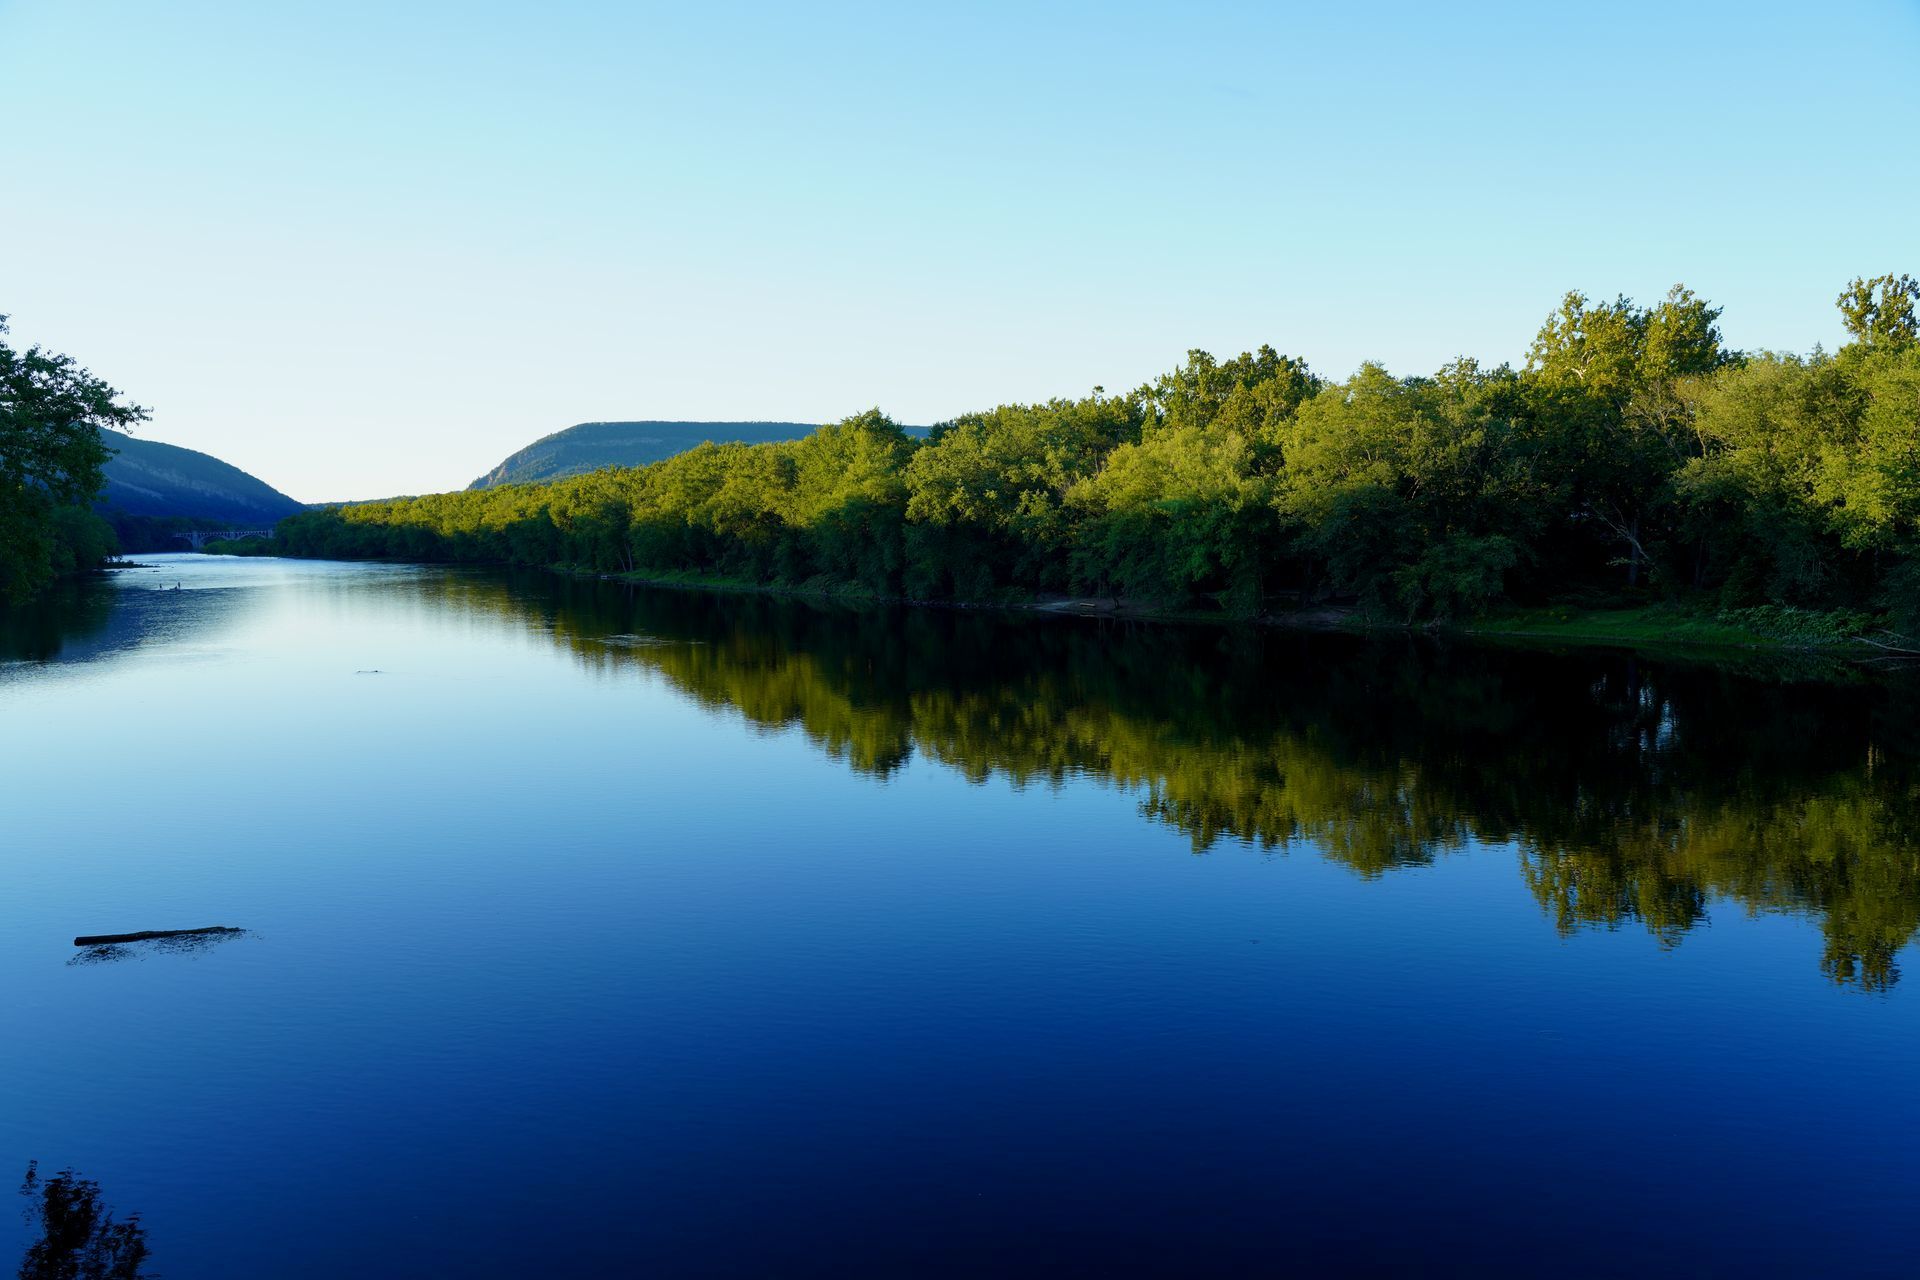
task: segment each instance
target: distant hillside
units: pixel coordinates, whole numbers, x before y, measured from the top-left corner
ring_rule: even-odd
[[[101,509],[139,517],[189,517],[219,524],[270,524],[304,509],[303,505],[251,475],[217,458],[189,449],[109,431],[102,434],[106,443],[118,452],[105,466],[106,486],[97,504]]]
[[[477,490],[505,485],[551,480],[612,466],[635,466],[662,460],[708,441],[759,443],[795,439],[811,434],[819,424],[784,422],[619,421],[582,423],[550,435],[515,453],[468,487]]]

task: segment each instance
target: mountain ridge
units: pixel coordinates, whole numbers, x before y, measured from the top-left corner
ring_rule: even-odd
[[[305,505],[224,460],[192,449],[113,431],[102,431],[102,441],[115,451],[104,467],[105,484],[94,506],[101,511],[139,517],[191,517],[224,524],[272,524],[287,516],[306,509]]]
[[[706,441],[759,443],[800,438],[817,429],[818,424],[774,421],[621,420],[579,423],[544,436],[512,454],[467,487],[473,491],[508,485],[559,479],[609,466],[635,466],[662,460]]]
[[[579,423],[543,437],[512,454],[467,487],[469,491],[561,479],[606,467],[632,467],[660,461],[704,443],[766,443],[803,438],[820,428],[818,423],[762,420],[724,421],[669,420],[621,420]],[[926,428],[906,427],[910,435],[925,435]]]

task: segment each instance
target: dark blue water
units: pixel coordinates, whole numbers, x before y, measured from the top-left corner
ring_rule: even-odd
[[[1920,699],[1911,681],[1844,668],[1728,668],[1561,654],[930,612],[877,612],[398,567],[154,557],[162,566],[0,621],[0,797],[7,871],[0,907],[0,1160],[77,1169],[144,1223],[166,1277],[1428,1273],[1909,1274],[1920,1233],[1920,1013],[1912,941],[1920,914]],[[220,924],[250,933],[200,948],[75,952],[73,934]],[[31,1233],[1,1217],[9,1265]]]

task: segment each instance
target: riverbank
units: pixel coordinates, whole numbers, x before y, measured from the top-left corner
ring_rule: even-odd
[[[1600,646],[1655,652],[1749,651],[1818,654],[1862,659],[1920,658],[1920,645],[1888,633],[1875,615],[1846,611],[1815,611],[1773,606],[1728,611],[1670,602],[1614,607],[1549,606],[1503,610],[1460,622],[1410,623],[1375,614],[1351,605],[1314,605],[1239,618],[1220,610],[1174,607],[1118,597],[1009,597],[980,601],[923,601],[875,593],[846,583],[772,584],[691,573],[593,573],[561,569],[580,575],[659,588],[767,594],[866,605],[891,604],[960,609],[994,609],[1054,615],[1222,625],[1251,625],[1329,632],[1396,632],[1464,636],[1477,640]]]
[[[1612,647],[1652,654],[1810,654],[1846,660],[1920,661],[1920,641],[1894,635],[1880,616],[1862,611],[1819,611],[1780,606],[1720,609],[1703,602],[1662,602],[1620,605],[1556,605],[1505,608],[1465,620],[1411,622],[1349,604],[1319,604],[1268,610],[1252,616],[1130,597],[1035,596],[1010,593],[982,600],[923,600],[877,592],[855,583],[816,579],[800,583],[776,583],[688,571],[603,572],[558,564],[552,573],[668,589],[767,595],[834,602],[854,606],[899,605],[966,610],[976,609],[1187,624],[1259,626],[1327,632],[1429,634],[1503,643]],[[209,554],[262,555],[271,550],[257,543],[210,543]]]

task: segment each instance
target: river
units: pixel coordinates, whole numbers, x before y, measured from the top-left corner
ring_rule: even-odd
[[[0,798],[8,873],[0,906],[0,1159],[78,1170],[149,1231],[155,1271],[174,1277],[1473,1273],[1903,1274],[1917,1242],[1920,1033],[1920,678],[1759,658],[1728,664],[958,611],[866,609],[424,567],[164,556],[0,618]],[[212,925],[244,934],[78,950],[73,935]],[[0,1216],[8,1266],[32,1231]]]

